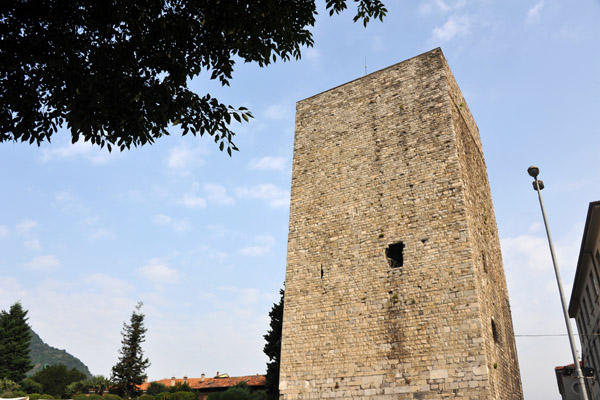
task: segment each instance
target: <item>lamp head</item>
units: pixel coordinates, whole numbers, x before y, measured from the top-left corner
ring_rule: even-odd
[[[539,174],[539,168],[535,166],[530,166],[527,171],[528,171],[528,174],[535,179],[536,179]]]

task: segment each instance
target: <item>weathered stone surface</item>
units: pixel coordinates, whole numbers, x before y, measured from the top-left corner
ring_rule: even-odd
[[[440,49],[434,50],[297,103],[297,108],[280,379],[281,399],[356,398],[381,399],[523,399],[507,292],[494,213],[478,129]]]

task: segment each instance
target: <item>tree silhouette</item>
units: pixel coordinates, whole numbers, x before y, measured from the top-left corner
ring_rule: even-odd
[[[131,316],[129,324],[124,323],[124,327],[122,333],[122,346],[119,352],[119,360],[116,365],[112,367],[112,374],[111,379],[115,384],[117,392],[122,396],[130,398],[137,394],[137,386],[144,382],[146,377],[145,371],[150,364],[149,359],[144,357],[143,351],[141,345],[145,340],[145,334],[147,330],[144,326],[144,320],[145,316],[140,311],[143,303],[139,302],[136,306]]]

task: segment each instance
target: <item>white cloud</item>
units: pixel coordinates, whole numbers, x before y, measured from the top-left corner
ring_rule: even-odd
[[[55,256],[51,255],[45,256],[36,256],[29,262],[22,265],[27,269],[38,271],[43,271],[47,272],[52,271],[56,269],[60,266],[60,262]]]
[[[30,234],[32,230],[38,226],[38,223],[35,221],[30,219],[26,219],[17,224],[15,228],[17,233],[20,235],[26,236]]]
[[[240,187],[236,189],[236,196],[244,198],[252,198],[264,200],[272,207],[289,207],[290,192],[279,188],[272,184],[262,184],[252,187]]]
[[[459,16],[455,14],[449,17],[445,24],[441,27],[435,27],[432,33],[432,36],[435,41],[445,42],[457,37],[468,35],[470,32],[471,26],[471,22],[469,18],[465,16]]]
[[[385,44],[386,42],[382,36],[378,35],[374,35],[371,40],[370,43],[370,47],[372,51],[377,52],[382,52],[386,50],[386,46]]]
[[[304,51],[303,58],[310,60],[316,60],[320,58],[320,53],[316,48],[312,47],[310,47]]]
[[[31,250],[38,251],[42,250],[42,246],[41,246],[39,241],[37,238],[33,238],[35,239],[26,240],[23,244],[25,247]]]
[[[90,236],[92,240],[107,239],[113,239],[117,236],[111,231],[106,229],[100,228],[98,228],[92,232]]]
[[[207,194],[207,198],[210,202],[223,205],[231,205],[235,202],[233,198],[227,195],[225,187],[215,184],[205,184],[204,189]]]
[[[185,172],[192,168],[203,164],[204,160],[202,157],[202,151],[199,147],[193,148],[183,145],[178,146],[170,149],[166,161],[166,165],[171,169],[181,172]]]
[[[87,142],[80,140],[74,144],[69,143],[60,147],[52,148],[42,148],[40,160],[45,163],[55,159],[61,159],[81,156],[85,156],[91,163],[96,165],[105,164],[109,159],[111,155],[107,149],[101,149],[100,147],[92,145],[90,142]]]
[[[9,232],[7,227],[3,225],[0,225],[0,239],[8,237]]]
[[[213,259],[222,264],[223,263],[224,263],[228,256],[229,255],[225,252],[217,251],[211,251],[208,256],[211,259]]]
[[[197,196],[193,194],[186,194],[182,200],[181,199],[180,204],[184,205],[185,207],[194,208],[205,208],[206,206],[206,201],[204,198]]]
[[[545,4],[543,0],[542,0],[528,10],[526,18],[526,23],[531,25],[539,22],[541,18],[541,12]]]
[[[271,248],[275,244],[275,240],[272,236],[268,235],[262,235],[256,237],[254,241],[257,244],[250,246],[245,247],[240,249],[239,253],[246,256],[261,256],[270,252]]]
[[[97,216],[92,216],[84,218],[80,221],[84,224],[88,225],[92,225],[98,222],[99,221],[99,217]]]
[[[144,278],[158,286],[168,283],[175,283],[178,281],[179,277],[178,271],[169,267],[167,263],[157,258],[153,258],[145,265],[138,269],[138,273]]]
[[[504,259],[508,261],[518,263],[520,267],[529,271],[542,270],[546,269],[551,262],[551,258],[549,252],[547,251],[548,247],[547,241],[542,237],[530,235],[522,235],[515,237],[502,239],[501,242]]]
[[[259,159],[252,159],[249,164],[249,168],[255,170],[283,170],[286,166],[287,158],[285,157],[266,156]]]
[[[88,285],[93,286],[99,289],[103,292],[114,293],[130,293],[135,289],[132,285],[127,282],[110,276],[102,273],[94,273],[87,276],[82,281]]]
[[[281,120],[290,118],[293,114],[291,110],[287,107],[283,105],[277,104],[279,105],[272,105],[267,108],[264,113],[265,117],[272,120]]]
[[[543,228],[543,226],[541,222],[537,222],[533,223],[529,226],[528,231],[531,233],[535,233],[540,232]]]
[[[221,291],[227,292],[229,297],[233,297],[242,301],[246,304],[257,303],[264,295],[259,289],[255,288],[244,288],[232,286],[220,286],[219,289]]]
[[[424,2],[419,5],[419,12],[423,15],[427,15],[436,12],[441,13],[445,13],[462,8],[466,5],[466,0],[458,0],[452,3],[441,0],[433,0],[431,1]]]
[[[76,214],[80,215],[89,213],[90,210],[77,198],[67,191],[62,191],[55,194],[55,199],[62,211],[66,213],[72,214]]]
[[[157,225],[163,226],[167,226],[173,230],[178,233],[183,233],[189,231],[191,228],[191,224],[186,220],[182,219],[178,219],[172,218],[165,215],[159,214],[154,217],[153,222]]]

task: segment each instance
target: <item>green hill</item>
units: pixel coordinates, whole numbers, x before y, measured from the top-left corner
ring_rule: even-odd
[[[52,347],[45,343],[43,341],[32,329],[31,331],[32,335],[30,345],[30,355],[31,363],[34,364],[34,368],[27,373],[27,376],[31,376],[43,368],[44,365],[50,365],[63,364],[69,369],[74,368],[84,373],[88,378],[92,376],[87,366],[77,358],[64,350],[62,350]]]

